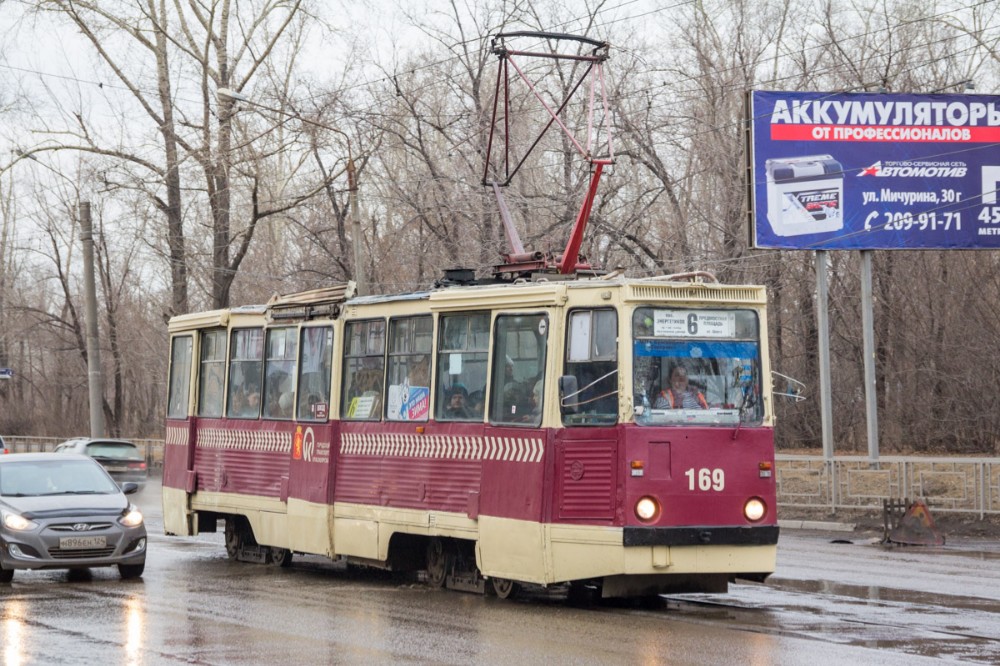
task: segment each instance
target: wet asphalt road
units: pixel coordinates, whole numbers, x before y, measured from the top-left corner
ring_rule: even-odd
[[[572,606],[555,594],[541,594],[517,603],[427,588],[417,581],[397,581],[383,574],[353,570],[317,557],[297,557],[289,570],[227,561],[220,534],[188,539],[162,536],[158,486],[152,483],[136,499],[147,515],[151,546],[145,574],[141,581],[120,581],[116,569],[97,569],[82,575],[63,572],[18,572],[11,586],[0,586],[0,665],[13,666],[32,664],[463,663],[837,664],[1000,663],[1000,546],[995,542],[967,543],[940,549],[885,549],[868,541],[834,544],[845,535],[785,531],[780,542],[778,572],[766,585],[734,585],[728,595],[670,597],[659,607]]]

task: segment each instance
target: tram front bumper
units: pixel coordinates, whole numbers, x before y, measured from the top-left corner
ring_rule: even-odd
[[[629,526],[623,527],[623,546],[675,546],[742,545],[753,546],[778,544],[779,528],[776,524],[762,526],[698,526],[676,527],[649,527]]]

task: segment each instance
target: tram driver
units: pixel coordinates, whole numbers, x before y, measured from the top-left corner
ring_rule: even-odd
[[[669,384],[666,389],[659,391],[653,408],[660,409],[708,409],[708,404],[704,394],[689,385],[687,369],[680,365],[676,365],[671,368],[669,375]]]

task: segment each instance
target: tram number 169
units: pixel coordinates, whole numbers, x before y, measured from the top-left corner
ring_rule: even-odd
[[[725,477],[724,472],[721,468],[711,469],[706,468],[696,469],[692,468],[685,471],[684,475],[688,478],[689,490],[710,491],[708,490],[721,491],[725,489]]]

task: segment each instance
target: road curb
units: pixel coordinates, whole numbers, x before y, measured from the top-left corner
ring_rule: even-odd
[[[802,529],[828,531],[847,532],[853,532],[856,528],[856,524],[852,523],[844,523],[806,520],[778,520],[779,527],[783,529]]]

